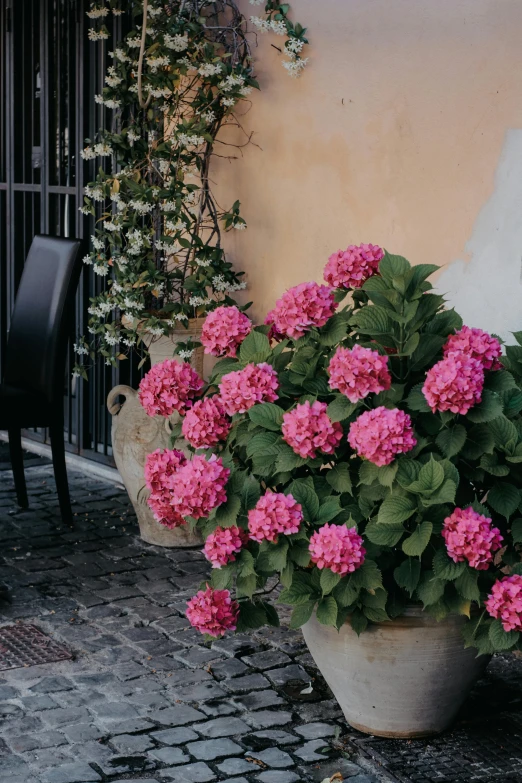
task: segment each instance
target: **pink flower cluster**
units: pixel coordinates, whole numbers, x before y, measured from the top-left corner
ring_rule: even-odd
[[[451,353],[437,363],[428,371],[422,391],[432,411],[448,411],[465,415],[469,409],[481,401],[484,381],[484,370],[480,361],[463,353]]]
[[[311,327],[322,327],[334,313],[336,306],[333,291],[328,287],[312,282],[300,284],[286,291],[276,303],[275,308],[271,311],[270,316],[273,320],[273,325],[276,335],[282,335],[295,339],[301,338]]]
[[[223,376],[219,386],[221,402],[228,414],[244,413],[257,403],[264,402],[273,402],[278,399],[277,391],[279,387],[277,373],[269,364],[261,363],[259,364],[248,364],[244,369],[231,372]]]
[[[139,385],[139,401],[149,416],[160,415],[168,418],[175,410],[183,415],[193,404],[193,400],[202,388],[205,383],[187,362],[180,363],[174,359],[167,359],[162,362],[154,365],[141,381]]]
[[[370,244],[362,244],[358,246],[351,245],[344,251],[340,250],[330,256],[325,268],[324,277],[328,284],[337,288],[355,289],[360,288],[367,279],[378,272],[379,262],[384,257],[384,251],[378,246]]]
[[[343,431],[340,423],[331,421],[326,412],[327,404],[323,402],[315,401],[312,405],[308,400],[284,414],[282,426],[283,438],[297,454],[304,458],[315,458],[317,451],[327,454],[333,453],[342,439]]]
[[[225,488],[230,472],[228,468],[224,467],[221,459],[213,455],[208,459],[201,455],[197,455],[178,469],[172,480],[169,496],[169,503],[179,516],[184,517],[190,516],[196,519],[208,516],[212,510],[227,500]]]
[[[486,570],[493,559],[493,552],[500,549],[503,538],[500,534],[500,530],[492,525],[491,519],[474,511],[471,507],[464,509],[456,508],[451,515],[445,519],[442,534],[445,541],[448,554],[454,562],[468,562],[470,566],[478,570]]]
[[[211,447],[226,439],[231,426],[231,422],[218,396],[204,398],[196,402],[192,408],[187,412],[182,424],[182,434],[195,449]]]
[[[248,526],[251,539],[261,542],[265,540],[273,543],[277,542],[279,534],[289,535],[297,533],[303,518],[301,505],[289,494],[267,492],[259,500],[254,508],[248,512]]]
[[[203,550],[204,555],[214,568],[219,568],[231,562],[235,561],[235,556],[242,548],[248,540],[248,534],[236,525],[228,528],[217,527],[207,538]]]
[[[162,451],[159,449],[147,455],[144,472],[146,486],[151,492],[147,502],[158,522],[168,528],[174,528],[185,524],[184,518],[170,505],[169,494],[173,479],[179,468],[186,463],[186,457],[181,451],[175,450]]]
[[[522,631],[522,576],[518,575],[507,576],[496,582],[493,586],[490,594],[485,602],[485,606],[490,616],[496,619],[500,619],[503,627],[506,632],[515,631]]]
[[[397,454],[405,453],[414,448],[417,442],[413,432],[410,416],[400,409],[388,409],[381,406],[372,410],[364,412],[351,424],[348,437],[349,444],[360,456],[379,466],[389,465]]]
[[[363,539],[357,532],[355,527],[349,529],[345,526],[326,523],[311,536],[309,548],[312,560],[319,569],[329,568],[330,570],[343,576],[354,571],[364,563],[366,551],[363,547]]]
[[[208,314],[202,327],[201,341],[207,353],[216,356],[224,356],[235,357],[238,347],[250,332],[252,328],[252,324],[249,318],[235,306],[220,306]]]
[[[502,364],[498,361],[502,351],[500,342],[489,334],[477,328],[471,328],[467,326],[463,326],[459,331],[449,337],[443,348],[444,356],[447,356],[452,353],[462,353],[479,361],[485,370],[498,370],[502,368]]]
[[[216,590],[207,585],[206,591],[200,590],[187,604],[186,616],[192,626],[198,629],[201,633],[205,633],[217,638],[222,637],[228,629],[232,631],[236,630],[239,613],[239,603],[232,600],[229,590]]]
[[[381,355],[377,352],[356,344],[352,349],[338,347],[328,366],[328,372],[330,376],[330,388],[338,390],[354,403],[364,398],[371,393],[378,393],[389,389],[391,385],[391,378],[388,368],[388,358]]]

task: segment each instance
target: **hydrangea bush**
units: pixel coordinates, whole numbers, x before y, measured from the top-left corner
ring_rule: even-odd
[[[291,627],[300,628],[315,612],[319,623],[340,628],[347,620],[358,634],[370,624],[391,621],[413,602],[440,621],[452,612],[466,617],[463,642],[481,654],[522,646],[522,492],[522,333],[514,334],[519,345],[508,347],[503,357],[499,339],[465,325],[427,280],[437,267],[425,264],[412,267],[405,258],[389,254],[370,244],[333,253],[325,269],[326,286],[307,282],[285,292],[262,326],[230,332],[234,343],[224,344],[220,324],[237,323],[235,314],[210,315],[210,350],[222,344],[222,355],[204,392],[196,381],[174,395],[183,403],[177,407],[167,391],[166,403],[186,416],[181,428],[194,455],[186,461],[153,454],[147,472],[153,510],[159,520],[171,517],[198,528],[206,539],[204,553],[213,566],[211,578],[188,604],[187,616],[194,626],[211,636],[278,623],[277,607],[265,597],[277,578],[284,586],[278,600],[292,606]],[[163,403],[148,399],[146,404],[154,411]],[[193,393],[204,399],[189,408]]]

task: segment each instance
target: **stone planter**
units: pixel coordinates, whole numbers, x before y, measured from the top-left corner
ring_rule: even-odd
[[[147,455],[158,448],[164,449],[169,447],[169,436],[168,421],[161,417],[148,417],[139,402],[137,391],[127,386],[120,385],[112,389],[108,396],[107,405],[112,417],[112,438],[113,452],[116,464],[137,515],[141,536],[147,543],[167,547],[201,547],[203,543],[200,535],[192,533],[187,526],[170,529],[163,526],[156,521],[146,501],[149,493],[145,486],[144,475],[144,468]],[[121,405],[117,400],[120,396],[126,399]]]
[[[442,732],[451,724],[473,685],[489,661],[488,655],[477,658],[475,648],[465,649],[461,629],[466,617],[451,615],[440,623],[422,611],[421,607],[411,605],[404,615],[392,621],[372,625],[358,637],[347,620],[340,630],[319,624],[315,615],[302,627],[305,640],[316,663],[335,696],[349,724],[360,731],[378,736],[404,738],[430,736]]]

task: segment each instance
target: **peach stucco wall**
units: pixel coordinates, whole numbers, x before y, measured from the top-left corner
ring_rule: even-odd
[[[498,331],[522,328],[522,289],[521,285],[522,221],[522,0],[292,0],[294,18],[308,27],[310,64],[297,82],[287,77],[276,49],[282,39],[272,35],[261,36],[255,53],[261,94],[254,94],[251,110],[242,118],[246,132],[254,131],[253,143],[244,149],[242,160],[217,162],[214,167],[220,201],[225,205],[239,197],[249,229],[226,238],[230,259],[247,272],[254,317],[262,317],[285,288],[310,278],[320,281],[327,254],[351,243],[374,242],[416,261],[447,265],[439,283],[470,321]],[[484,293],[492,276],[500,278],[505,271],[511,282],[503,302],[494,304]],[[247,0],[239,0],[248,17],[257,10]]]

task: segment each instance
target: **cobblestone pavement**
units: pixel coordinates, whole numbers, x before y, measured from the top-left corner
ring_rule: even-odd
[[[338,772],[350,783],[375,783],[378,778],[343,752],[342,735],[346,733],[339,708],[316,671],[300,635],[285,628],[264,630],[251,636],[231,637],[206,646],[184,617],[185,602],[208,572],[200,551],[163,549],[142,544],[125,492],[109,484],[71,472],[70,482],[76,522],[73,530],[61,524],[51,468],[46,461],[26,454],[30,510],[17,509],[5,443],[0,445],[0,577],[11,589],[11,603],[0,602],[0,624],[30,621],[74,652],[74,660],[0,672],[0,783],[92,783],[103,781],[202,783],[209,781],[280,783],[319,781]],[[313,686],[312,694],[300,694],[310,681]]]

